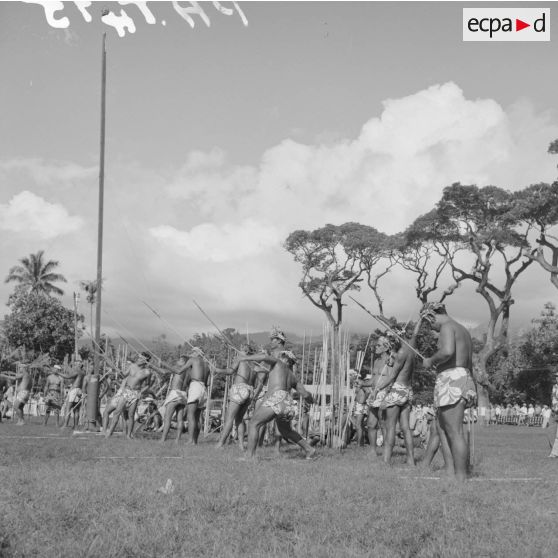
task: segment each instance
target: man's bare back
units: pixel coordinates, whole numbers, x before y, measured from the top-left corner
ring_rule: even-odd
[[[251,364],[247,362],[239,362],[236,369],[236,373],[233,380],[233,384],[239,384],[244,383],[249,385],[254,386],[258,377],[259,372],[255,370]]]
[[[298,382],[291,369],[287,364],[281,361],[277,361],[273,366],[269,374],[268,381],[268,390],[267,395],[269,396],[276,391],[280,390],[284,390],[288,391],[292,388],[296,388]]]
[[[189,381],[197,381],[202,383],[207,386],[208,381],[210,374],[210,370],[208,365],[202,357],[198,356],[192,356],[188,361],[185,366],[185,368],[190,370],[188,376]]]
[[[31,381],[31,376],[29,370],[27,366],[22,366],[19,373],[16,375],[15,379],[20,381],[17,387],[18,392],[22,391],[26,391],[30,389]]]
[[[396,353],[395,362],[394,366],[396,374],[394,376],[393,381],[405,386],[410,386],[412,382],[412,376],[414,371],[415,355],[410,348],[403,344]]]
[[[472,371],[472,342],[470,334],[466,328],[452,319],[450,319],[440,327],[440,336],[438,344],[441,349],[447,350],[451,355],[446,361],[438,364],[437,369],[438,373],[451,368],[462,367]]]

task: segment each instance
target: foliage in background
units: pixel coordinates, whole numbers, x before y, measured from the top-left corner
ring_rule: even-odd
[[[48,353],[57,360],[63,360],[66,355],[72,355],[74,348],[74,312],[64,307],[58,299],[33,292],[28,292],[26,288],[18,286],[13,294],[9,297],[8,304],[11,313],[6,315],[3,327],[5,336],[10,346],[15,347],[23,346],[29,352],[35,355],[43,353]],[[78,315],[78,324],[83,324],[83,316]],[[83,331],[78,327],[78,337]]]
[[[67,282],[64,276],[53,271],[59,265],[58,261],[51,260],[44,262],[44,251],[42,250],[34,254],[32,254],[19,260],[21,264],[13,267],[9,270],[8,275],[5,280],[6,283],[13,282],[17,282],[25,291],[49,296],[53,294],[63,296],[63,291],[52,283],[58,282]]]
[[[493,369],[492,378],[494,401],[507,403],[524,402],[538,402],[544,404],[550,404],[550,395],[554,379],[553,373],[558,369],[558,318],[555,305],[549,302],[544,305],[539,318],[534,319],[532,328],[526,332],[518,342],[511,346],[509,351],[492,364]]]

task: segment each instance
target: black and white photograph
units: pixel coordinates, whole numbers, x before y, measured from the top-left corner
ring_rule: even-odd
[[[558,38],[558,1],[23,1],[0,1],[0,557],[245,557],[544,558],[558,556]]]

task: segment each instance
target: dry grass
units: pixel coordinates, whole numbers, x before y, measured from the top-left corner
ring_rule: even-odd
[[[463,486],[426,478],[435,474],[404,468],[402,453],[396,455],[396,466],[387,471],[365,451],[350,448],[343,453],[324,451],[321,460],[306,463],[294,447],[284,448],[281,458],[265,447],[260,463],[240,462],[240,452],[232,445],[222,452],[216,450],[213,436],[193,448],[168,442],[164,447],[149,437],[130,442],[117,437],[106,441],[100,437],[77,438],[49,426],[29,425],[19,428],[10,423],[0,424],[0,441],[3,450],[0,457],[2,513],[0,517],[0,556],[82,557],[250,556],[358,557],[381,555],[399,557],[532,557],[558,556],[557,518],[558,460],[545,459],[549,445],[540,429],[501,426],[476,430],[475,477]],[[168,496],[156,491],[172,478],[176,490]],[[107,456],[133,457],[138,459],[100,459]],[[543,479],[526,481],[510,480],[520,478]],[[47,436],[43,438],[22,438],[18,436]]]

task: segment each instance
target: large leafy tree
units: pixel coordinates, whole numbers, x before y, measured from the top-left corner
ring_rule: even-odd
[[[67,355],[71,355],[74,350],[74,312],[64,307],[57,298],[46,296],[39,292],[28,292],[24,286],[19,286],[8,300],[8,306],[12,312],[4,317],[4,333],[10,345],[16,347],[24,346],[26,350],[36,354],[48,353],[55,358],[61,360]],[[78,316],[78,321],[83,323],[83,316]],[[82,330],[78,329],[78,337]]]
[[[545,271],[549,272],[551,283],[558,289],[558,241],[555,228],[558,224],[558,181],[551,184],[543,183],[532,185],[516,193],[514,197],[516,216],[523,222],[527,230],[535,232],[534,242],[530,242],[531,256]]]
[[[348,223],[340,226],[330,225],[311,231],[298,230],[290,234],[284,244],[286,250],[294,256],[295,261],[302,265],[302,278],[299,285],[305,297],[315,306],[323,311],[328,321],[337,331],[342,323],[343,313],[343,297],[348,291],[357,289],[361,281],[364,270],[360,265],[359,254],[352,241],[351,232],[355,224]],[[350,243],[350,249],[346,246]]]
[[[60,265],[58,261],[51,260],[45,261],[44,254],[42,250],[34,254],[32,254],[19,260],[21,265],[17,265],[11,268],[5,280],[6,283],[13,282],[17,282],[29,292],[47,295],[63,295],[63,291],[53,283],[60,282],[67,282],[66,278],[62,275],[53,271]]]
[[[396,263],[394,256],[397,244],[393,238],[369,226],[354,223],[348,231],[345,241],[344,250],[358,261],[366,279],[366,283],[373,293],[381,316],[385,316],[384,309],[384,301],[380,293],[379,286],[380,280],[388,274]]]
[[[346,293],[360,288],[360,284],[366,276],[372,289],[373,281],[373,268],[380,260],[386,236],[374,229],[357,223],[347,223],[338,226],[329,224],[313,231],[298,230],[290,234],[285,242],[284,247],[302,267],[302,278],[299,284],[303,294],[313,305],[323,311],[333,330],[333,346],[331,364],[333,394],[333,402],[339,401],[339,331],[343,318],[343,298]]]
[[[465,250],[466,246],[452,224],[448,227],[440,217],[436,208],[417,218],[404,232],[395,237],[396,250],[394,254],[397,262],[401,267],[415,275],[415,290],[418,300],[423,304],[427,302],[430,295],[439,289],[444,278],[451,280],[451,275],[447,277],[450,268],[449,263],[459,251]],[[441,302],[454,291],[456,285],[448,285],[446,289],[439,298]]]
[[[478,384],[480,404],[487,405],[489,390],[488,362],[498,351],[507,346],[510,315],[510,309],[513,304],[512,289],[518,278],[533,262],[524,252],[528,244],[529,229],[521,226],[514,209],[514,196],[508,191],[492,186],[482,188],[472,185],[463,185],[456,183],[445,189],[437,207],[437,212],[449,242],[466,246],[471,264],[471,269],[465,269],[458,251],[445,252],[456,286],[466,281],[473,283],[476,291],[487,303],[488,315],[486,342],[475,358],[474,374]]]
[[[558,240],[555,227],[558,223],[558,180],[550,184],[543,183],[532,185],[517,193],[515,197],[516,209],[519,218],[529,227],[536,231],[535,243],[531,247],[531,256],[545,270],[550,273],[550,281],[558,289]],[[548,154],[558,155],[558,138],[548,146]]]

